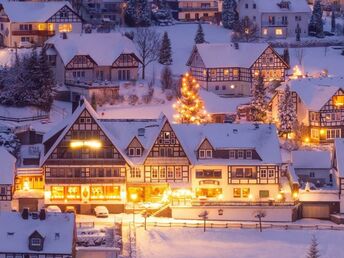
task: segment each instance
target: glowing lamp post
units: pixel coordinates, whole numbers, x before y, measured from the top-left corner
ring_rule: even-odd
[[[131,199],[133,203],[133,224],[135,227],[135,203],[138,197],[137,193],[132,193],[130,196]]]

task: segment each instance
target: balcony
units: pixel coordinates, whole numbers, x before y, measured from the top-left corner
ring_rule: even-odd
[[[262,21],[262,22],[261,26],[264,27],[286,27],[288,26],[288,22],[282,21],[268,22],[270,21]]]
[[[55,35],[55,31],[39,30],[20,30],[18,31],[12,31],[12,35],[15,36],[30,36],[34,35],[35,36],[50,37]]]
[[[125,183],[125,178],[123,177],[116,177],[118,178],[112,177],[96,178],[92,177],[88,178],[82,177],[78,177],[80,178],[46,178],[45,181],[46,184],[114,184]]]
[[[119,90],[119,81],[90,81],[72,80],[66,80],[65,83],[66,85],[84,88],[90,88],[94,89],[101,88],[114,88]]]
[[[182,12],[204,12],[211,11],[216,12],[218,11],[218,7],[204,7],[198,6],[200,7],[181,7],[178,9]]]

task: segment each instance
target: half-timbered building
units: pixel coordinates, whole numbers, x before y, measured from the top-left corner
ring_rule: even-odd
[[[343,87],[344,83],[344,79],[340,77],[330,77],[328,78],[317,78],[311,79],[305,78],[303,79],[291,80],[277,89],[277,93],[272,100],[272,115],[274,120],[278,121],[278,103],[287,83],[288,84],[292,93],[298,121],[309,128],[308,135],[304,135],[304,138],[316,142],[332,142],[336,138],[342,138],[344,133],[344,92]]]
[[[4,211],[11,211],[12,208],[11,203],[13,197],[15,172],[16,158],[9,153],[4,147],[1,147],[0,150],[0,213]]]
[[[44,258],[70,258],[75,257],[76,253],[75,252],[75,215],[70,213],[50,213],[43,210],[39,212],[29,212],[28,210],[24,210],[21,214],[17,212],[0,212],[0,234],[3,236],[0,242],[0,258],[31,258],[35,257]]]
[[[82,21],[80,17],[72,8],[69,2],[63,1],[31,2],[29,1],[2,1],[0,7],[0,33],[3,46],[12,47],[27,47],[35,45],[41,46],[48,38],[61,33],[68,33],[70,32],[81,33],[82,29]]]
[[[265,38],[278,38],[295,37],[296,33],[300,33],[301,37],[308,36],[308,27],[311,16],[311,9],[306,0],[272,0],[268,3],[264,0],[239,0],[237,9],[239,14],[240,19],[248,18],[257,26],[258,30],[259,36]]]
[[[70,204],[75,206],[78,211],[83,213],[90,212],[95,205],[100,203],[106,204],[112,212],[123,210],[123,204],[126,196],[122,197],[125,192],[125,183],[126,171],[128,167],[125,155],[122,150],[116,147],[107,130],[99,121],[97,114],[87,102],[83,102],[75,111],[69,120],[64,124],[44,137],[44,154],[41,161],[45,176],[45,204],[56,204],[62,207]]]
[[[48,40],[46,44],[48,55],[55,74],[56,81],[59,83],[65,83],[74,95],[82,95],[89,99],[94,94],[100,97],[109,97],[114,96],[118,93],[120,82],[135,82],[138,78],[138,69],[141,62],[134,44],[131,40],[119,33],[91,33],[89,34],[69,34],[62,37],[56,36]]]
[[[253,81],[260,73],[264,76],[264,81],[270,81],[275,80],[280,81],[284,81],[286,71],[289,67],[280,56],[272,47],[265,43],[230,43],[228,44],[196,44],[187,62],[187,66],[189,66],[190,71],[197,80],[201,86],[207,90],[223,95],[242,95],[246,96],[251,94],[251,89]]]

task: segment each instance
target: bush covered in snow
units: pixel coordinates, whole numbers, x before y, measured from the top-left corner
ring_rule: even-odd
[[[4,130],[0,131],[0,146],[2,146],[6,148],[10,153],[17,157],[20,147],[20,142],[16,135],[14,134],[9,130]]]

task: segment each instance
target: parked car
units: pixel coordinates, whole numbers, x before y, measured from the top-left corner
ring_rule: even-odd
[[[47,207],[46,210],[48,212],[50,212],[61,213],[61,209],[57,206],[55,205],[51,205]]]
[[[19,48],[31,48],[33,46],[32,43],[31,43],[27,41],[23,41],[19,42]]]
[[[104,218],[108,217],[109,213],[107,208],[104,206],[97,206],[94,208],[95,216],[98,217],[106,217]]]
[[[66,206],[65,211],[67,213],[72,213],[76,214],[76,210],[74,206]]]

